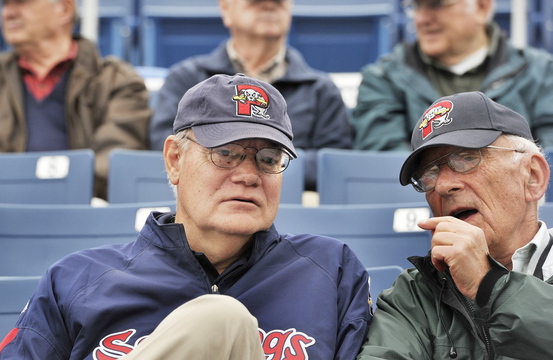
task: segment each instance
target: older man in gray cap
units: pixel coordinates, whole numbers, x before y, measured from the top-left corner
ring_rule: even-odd
[[[413,150],[401,169],[400,182],[404,185],[411,183],[417,191],[424,192],[434,217],[419,223],[419,227],[432,232],[431,250],[428,256],[409,258],[416,267],[402,272],[392,288],[383,292],[379,298],[368,340],[359,359],[553,359],[553,349],[548,341],[553,330],[553,286],[553,263],[552,238],[545,224],[538,220],[538,208],[547,188],[550,172],[547,162],[538,146],[534,143],[527,121],[517,113],[492,101],[481,92],[467,92],[439,99],[427,109],[413,130],[411,142]]]
[[[174,123],[175,134],[168,136],[163,150],[169,181],[176,187],[177,213],[151,213],[137,240],[132,243],[88,250],[71,255],[49,269],[13,330],[0,345],[0,359],[74,359],[99,360],[120,359],[234,359],[238,360],[291,359],[355,359],[366,335],[371,315],[368,303],[368,276],[362,264],[347,246],[337,240],[313,235],[280,235],[272,224],[277,213],[283,172],[295,153],[290,122],[283,97],[269,84],[243,76],[216,75],[190,89],[181,100]]]

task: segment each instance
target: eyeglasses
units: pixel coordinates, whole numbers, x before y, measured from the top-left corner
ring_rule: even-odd
[[[258,169],[265,173],[274,174],[282,173],[288,166],[291,160],[291,156],[285,151],[281,149],[267,147],[257,150],[256,148],[250,147],[246,148],[236,143],[232,143],[221,146],[212,148],[205,148],[210,150],[210,158],[214,165],[221,168],[231,169],[236,167],[243,162],[246,157],[248,148],[255,151],[255,158]],[[203,146],[193,139],[189,137],[185,138],[203,147]]]
[[[439,9],[453,5],[462,0],[403,0],[402,5],[403,9],[406,15],[411,18],[414,17],[416,11],[417,11],[421,8],[428,8],[434,10],[439,10]]]
[[[435,160],[413,174],[410,181],[417,192],[427,192],[434,189],[438,177],[440,172],[441,165],[446,164],[454,171],[458,173],[466,173],[476,168],[480,163],[482,158],[481,149],[472,149],[462,148],[447,154]],[[524,151],[517,149],[489,145],[484,148],[492,149],[514,151],[520,153],[524,153]]]

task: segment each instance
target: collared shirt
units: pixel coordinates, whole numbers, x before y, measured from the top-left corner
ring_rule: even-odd
[[[18,65],[22,71],[23,80],[30,93],[38,100],[42,100],[50,94],[66,72],[72,65],[78,54],[78,46],[76,41],[73,41],[69,52],[66,58],[63,59],[51,69],[47,75],[42,78],[41,79],[27,59],[20,57],[18,61]]]
[[[512,257],[513,271],[521,272],[532,275],[541,256],[548,244],[550,237],[546,224],[540,220],[540,228],[532,240],[524,246],[516,250]],[[546,280],[553,275],[553,251],[551,251],[542,267],[544,280]]]
[[[244,62],[234,48],[231,40],[228,40],[226,44],[226,49],[230,60],[234,68],[237,73],[243,73],[248,76],[254,78],[264,81],[268,83],[272,83],[284,76],[287,70],[287,63],[285,58],[286,52],[286,48],[284,45],[276,55],[263,66],[261,67],[260,71],[255,73],[247,72],[244,65]]]
[[[447,66],[431,58],[422,52],[419,46],[419,53],[422,60],[425,65],[427,75],[437,92],[442,96],[448,96],[456,93],[479,90],[482,83],[487,74],[486,61],[489,58],[496,52],[499,42],[501,30],[495,25],[492,24],[488,26],[487,31],[489,38],[489,46],[480,49],[476,52],[470,55],[458,64],[454,66]]]

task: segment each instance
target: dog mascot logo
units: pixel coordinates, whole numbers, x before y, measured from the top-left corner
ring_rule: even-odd
[[[246,116],[253,116],[268,119],[271,117],[266,113],[269,106],[269,98],[264,90],[256,86],[243,84],[243,85],[236,85],[236,94],[233,98],[237,105],[236,110],[237,115]]]
[[[448,116],[453,108],[453,103],[447,100],[438,103],[433,106],[424,113],[422,121],[418,128],[422,131],[423,140],[431,134],[432,134],[434,129],[451,123],[453,119]]]

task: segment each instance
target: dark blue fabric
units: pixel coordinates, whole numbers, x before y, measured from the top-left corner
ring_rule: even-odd
[[[257,318],[266,352],[295,352],[306,355],[297,359],[329,359],[354,360],[365,337],[371,317],[368,304],[368,275],[364,267],[348,247],[335,239],[312,235],[279,235],[274,227],[256,234],[250,257],[245,261],[235,263],[212,282],[188,246],[182,224],[161,223],[170,217],[165,214],[154,213],[148,219],[137,240],[130,243],[81,251],[67,257],[51,267],[40,282],[26,309],[17,324],[19,333],[0,353],[0,359],[36,360],[115,359],[135,346],[138,339],[149,335],[163,318],[180,305],[199,296],[212,293],[212,285],[217,285],[218,292],[237,298]],[[213,341],[217,342],[217,334],[213,333]],[[118,354],[111,357],[105,354]]]
[[[24,85],[25,109],[27,128],[27,152],[36,151],[45,151],[64,150],[69,149],[66,120],[65,122],[65,102],[66,88],[70,72],[68,71],[64,75],[60,81],[49,95],[42,100],[37,100]]]

